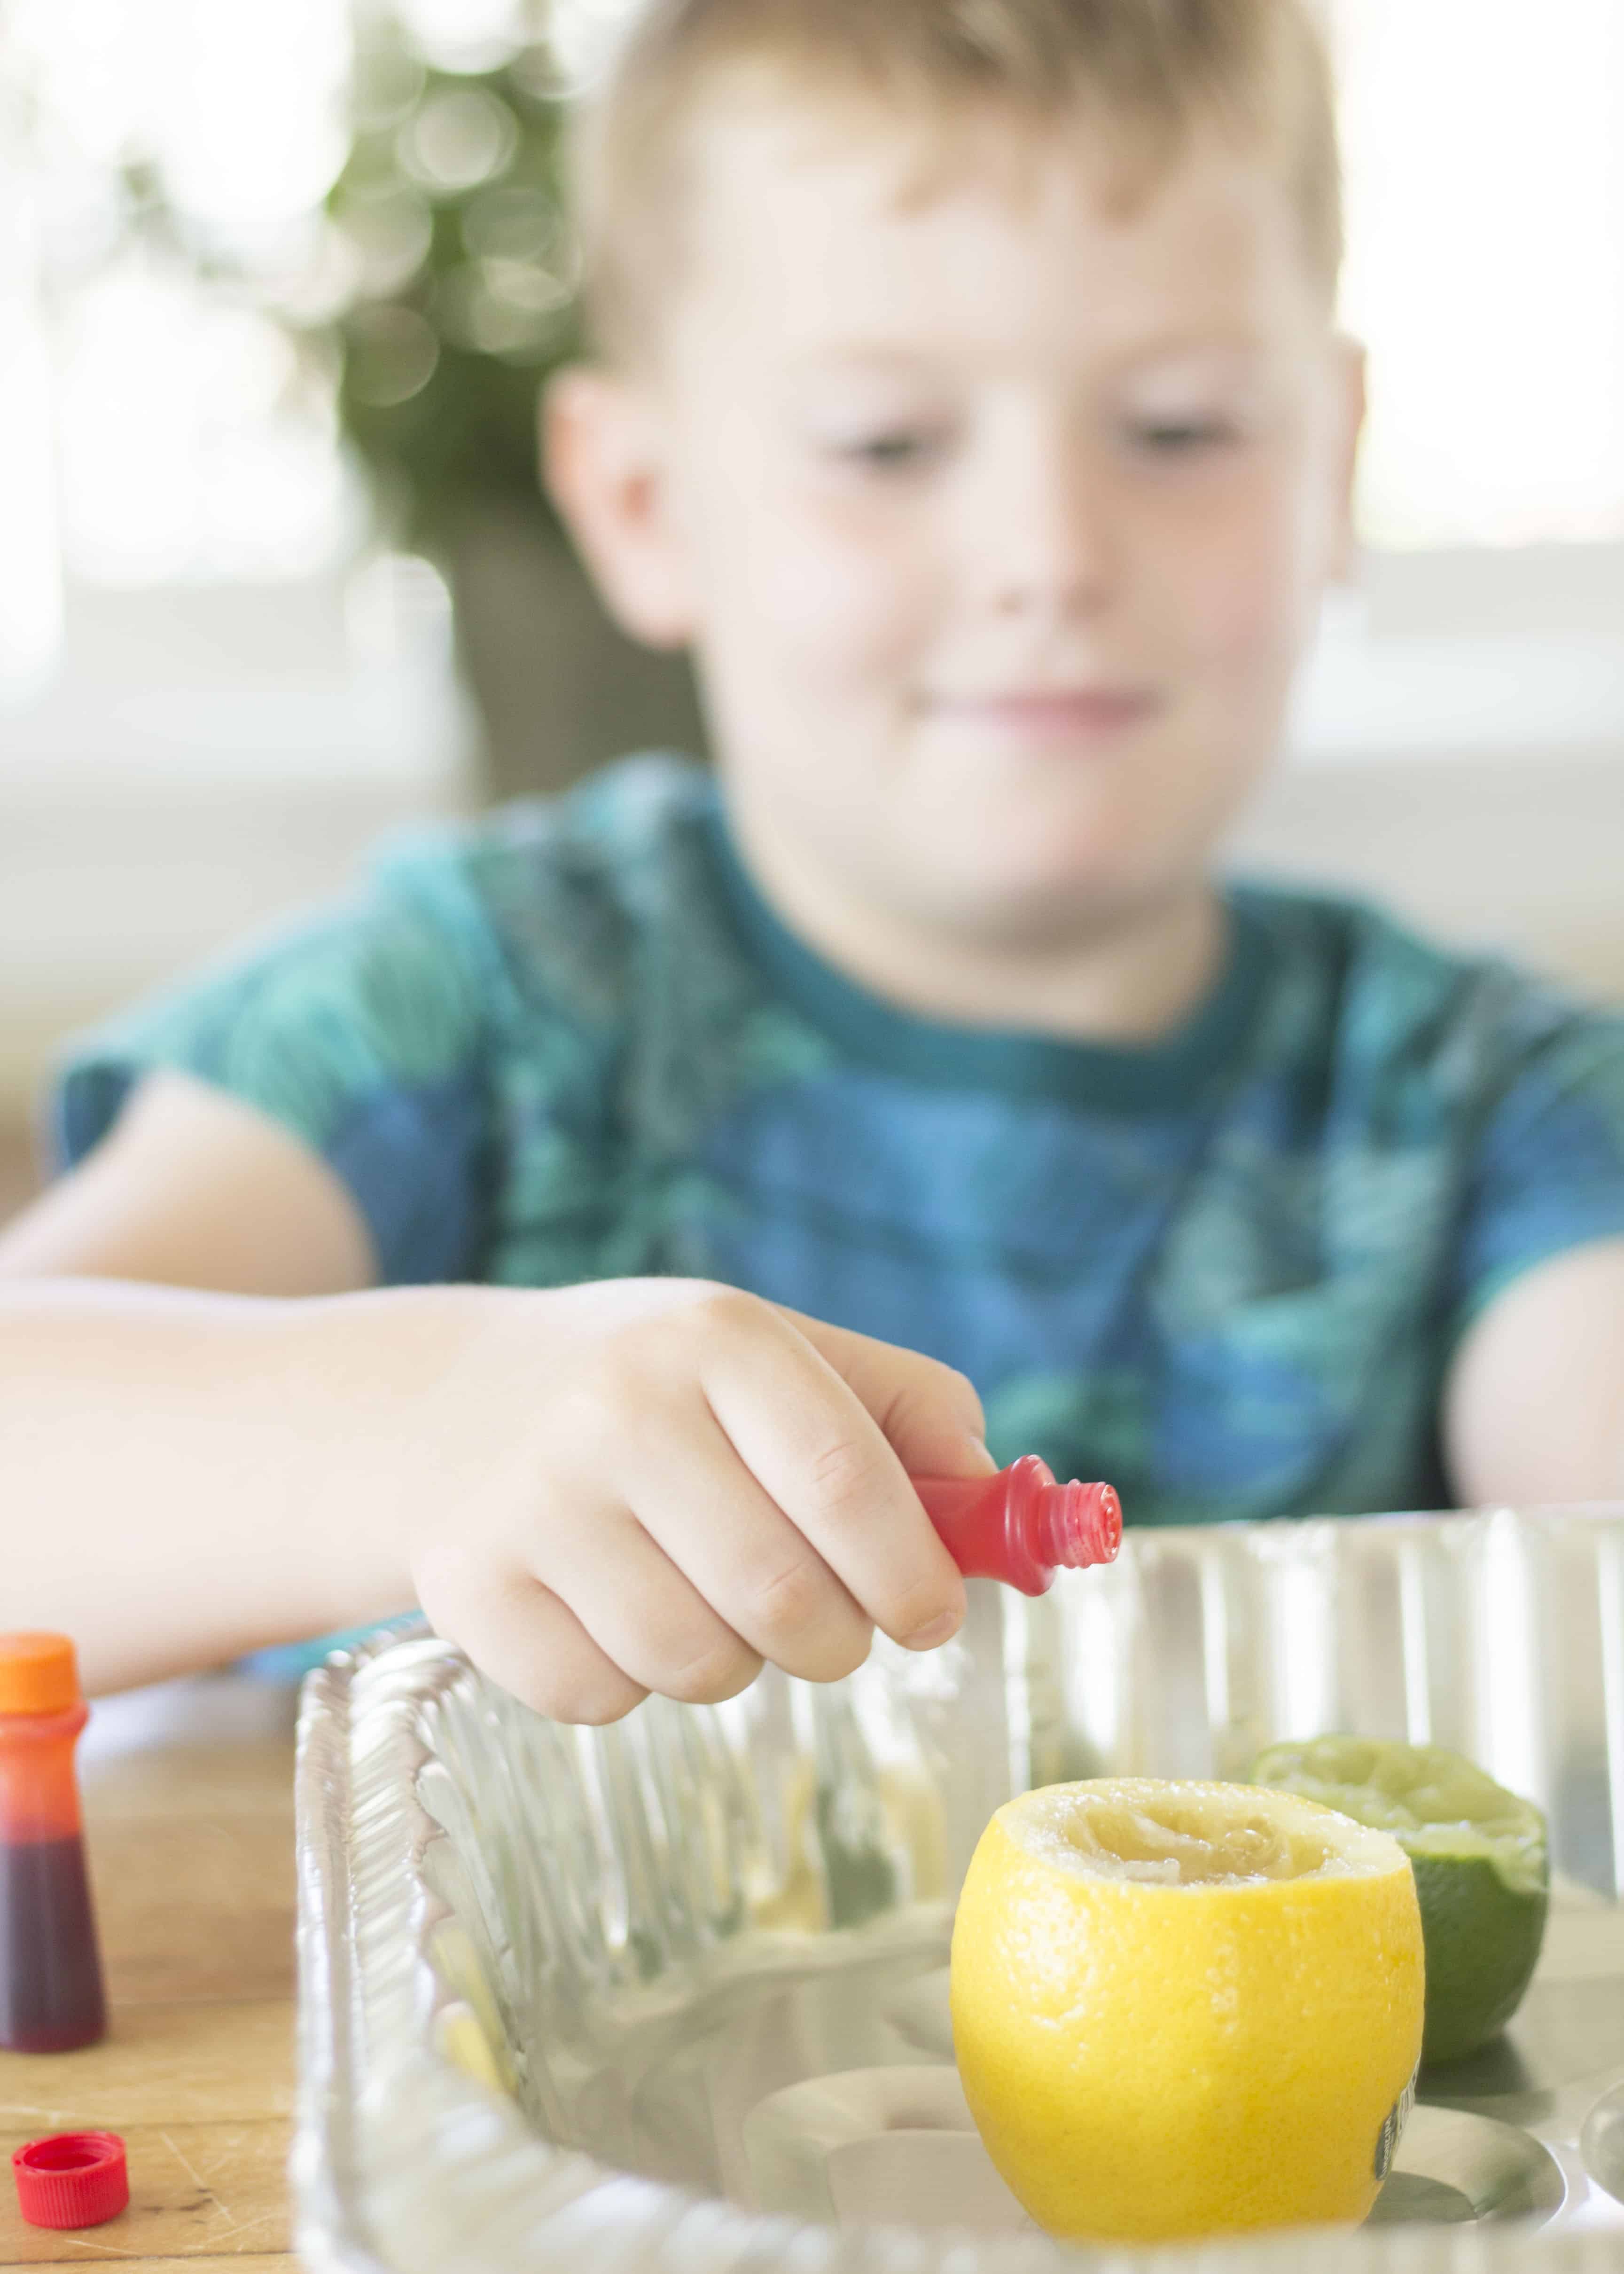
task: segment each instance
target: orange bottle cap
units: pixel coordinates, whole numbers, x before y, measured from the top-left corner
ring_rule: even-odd
[[[69,1710],[81,1701],[74,1645],[69,1638],[47,1631],[0,1633],[0,1714],[46,1714]]]

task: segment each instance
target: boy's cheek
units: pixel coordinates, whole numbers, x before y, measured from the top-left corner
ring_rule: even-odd
[[[1284,506],[1238,530],[1214,532],[1207,543],[1188,546],[1167,563],[1159,600],[1165,626],[1177,629],[1177,644],[1195,669],[1229,678],[1256,674],[1272,678],[1293,666],[1316,621],[1320,588],[1306,573],[1300,526]]]
[[[910,674],[931,615],[928,577],[902,551],[848,541],[841,532],[790,531],[783,541],[750,547],[747,573],[739,578],[725,606],[721,636],[771,647],[777,666],[801,683],[834,693],[853,693]]]

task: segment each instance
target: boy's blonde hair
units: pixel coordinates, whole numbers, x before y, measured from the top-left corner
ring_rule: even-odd
[[[753,73],[778,98],[809,107],[856,100],[929,125],[961,124],[968,110],[1002,106],[1037,123],[1084,115],[1114,162],[1124,200],[1132,200],[1173,163],[1193,127],[1213,124],[1255,149],[1275,168],[1300,219],[1306,257],[1331,299],[1343,252],[1341,190],[1331,73],[1312,0],[642,0],[597,87],[583,103],[575,141],[575,186],[586,312],[598,344],[616,360],[635,359],[648,339],[658,293],[679,263],[693,127],[710,94]]]

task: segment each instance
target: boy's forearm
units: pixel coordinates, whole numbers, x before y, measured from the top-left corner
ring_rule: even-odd
[[[1510,1283],[1475,1321],[1455,1353],[1442,1402],[1443,1435],[1451,1479],[1463,1505],[1530,1505],[1624,1499],[1624,1239],[1613,1239],[1578,1246],[1534,1266]]]
[[[302,1638],[410,1608],[412,1593],[391,1465],[398,1450],[399,1418],[437,1357],[421,1313],[437,1296],[365,1296],[304,1302],[267,1301],[85,1280],[0,1284],[0,1627],[42,1626],[74,1635],[88,1688],[102,1690],[224,1661],[252,1646]]]

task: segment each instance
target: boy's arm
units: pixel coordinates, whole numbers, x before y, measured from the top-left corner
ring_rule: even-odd
[[[336,1174],[304,1143],[266,1115],[185,1074],[163,1073],[145,1081],[108,1136],[82,1163],[0,1234],[0,1282],[8,1277],[74,1275],[266,1295],[311,1296],[354,1291],[376,1283],[372,1239],[359,1210]]]
[[[721,1287],[633,1280],[539,1291],[445,1285],[351,1292],[372,1271],[364,1230],[330,1171],[270,1124],[194,1085],[165,1081],[141,1097],[101,1152],[0,1239],[0,1625],[64,1627],[79,1640],[88,1685],[102,1690],[220,1661],[250,1647],[382,1617],[417,1601],[500,1682],[561,1719],[612,1720],[653,1688],[694,1700],[733,1695],[767,1659],[811,1678],[828,1679],[860,1663],[873,1624],[921,1648],[946,1638],[962,1615],[963,1588],[904,1471],[974,1474],[989,1470],[974,1392],[946,1367]]]
[[[0,1626],[65,1630],[75,1638],[87,1690],[103,1691],[224,1663],[249,1650],[392,1616],[413,1601],[408,1539],[383,1475],[367,1494],[360,1448],[380,1443],[378,1384],[366,1379],[404,1321],[356,1317],[352,1306],[388,1301],[376,1295],[293,1303],[80,1278],[0,1280]]]
[[[1446,1457],[1456,1497],[1463,1505],[1545,1503],[1624,1498],[1624,1239],[1608,1239],[1581,1246],[1524,1272],[1489,1305],[1464,1337],[1447,1380],[1443,1408]]]
[[[208,1296],[320,1297],[368,1287],[375,1276],[369,1233],[350,1195],[323,1161],[268,1118],[184,1073],[148,1077],[94,1153],[0,1233],[0,1626],[36,1625],[74,1632],[89,1686],[110,1689],[400,1610],[412,1597],[405,1557],[355,1520],[312,1533],[327,1507],[336,1415],[320,1376],[344,1339],[342,1314],[328,1323],[312,1305],[211,1299]]]

